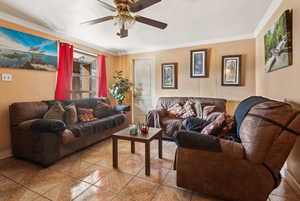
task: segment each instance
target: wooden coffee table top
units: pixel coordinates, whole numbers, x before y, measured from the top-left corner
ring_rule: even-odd
[[[150,141],[154,138],[158,136],[162,131],[162,129],[160,128],[149,128],[148,133],[149,134],[145,134],[131,135],[129,133],[129,128],[126,128],[122,130],[117,132],[112,135],[114,137],[116,137],[120,139],[131,140],[143,142]]]

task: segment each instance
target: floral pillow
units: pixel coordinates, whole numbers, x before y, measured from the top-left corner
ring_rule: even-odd
[[[78,108],[78,116],[80,121],[83,122],[88,122],[97,120],[96,116],[95,118],[93,114],[93,109],[89,108]]]
[[[175,104],[169,108],[168,109],[169,114],[173,115],[179,118],[186,112],[184,108],[184,107],[179,104]]]
[[[203,129],[201,132],[201,134],[209,135],[213,135],[216,136],[222,131],[223,125],[225,121],[225,113],[221,113],[216,120],[215,120],[208,125],[204,128]]]
[[[182,116],[181,114],[181,118],[185,118],[183,119],[191,117],[196,116],[196,114],[193,108],[193,103],[191,101],[187,101],[184,105],[183,107],[185,111],[185,112]]]

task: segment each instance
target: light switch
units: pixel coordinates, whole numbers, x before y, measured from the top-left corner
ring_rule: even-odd
[[[8,82],[12,81],[12,75],[11,74],[3,73],[2,72],[2,77],[1,75],[2,81],[7,81]]]

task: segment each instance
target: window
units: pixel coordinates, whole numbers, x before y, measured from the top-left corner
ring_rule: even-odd
[[[76,99],[89,98],[95,97],[97,94],[97,83],[98,79],[97,70],[97,57],[80,51],[75,50],[74,53],[73,73],[72,84],[72,99]]]

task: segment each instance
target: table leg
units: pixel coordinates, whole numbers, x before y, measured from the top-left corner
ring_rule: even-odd
[[[146,142],[145,145],[145,172],[146,176],[150,176],[150,142]]]
[[[162,159],[162,131],[159,135],[158,143],[159,153],[159,158]]]
[[[118,168],[118,138],[113,136],[112,140],[113,138],[113,166],[114,168]]]
[[[133,153],[135,153],[135,143],[132,139],[131,142],[131,153],[135,154]]]

